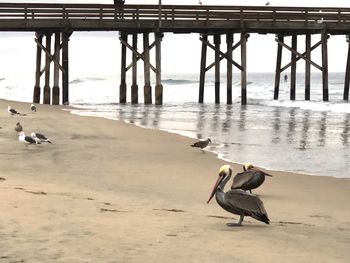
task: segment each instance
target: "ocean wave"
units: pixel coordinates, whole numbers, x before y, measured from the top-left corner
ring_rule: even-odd
[[[180,84],[190,84],[197,83],[199,82],[195,80],[183,79],[173,79],[169,78],[161,81],[165,84],[173,85]]]

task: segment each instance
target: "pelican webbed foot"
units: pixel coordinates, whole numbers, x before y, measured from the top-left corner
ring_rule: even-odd
[[[229,227],[240,227],[244,225],[237,223],[236,223],[227,223],[226,225]]]

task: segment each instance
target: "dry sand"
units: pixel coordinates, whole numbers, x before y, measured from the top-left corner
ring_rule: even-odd
[[[189,147],[194,140],[165,132],[140,128],[121,122],[97,118],[74,116],[60,106],[39,105],[37,114],[30,113],[29,104],[0,100],[0,176],[6,180],[0,180],[0,262],[209,262],[350,262],[350,180],[327,177],[312,176],[273,171],[274,178],[267,178],[263,186],[256,191],[264,202],[272,224],[267,225],[248,217],[243,221],[244,227],[229,228],[226,223],[237,222],[238,217],[230,214],[221,209],[214,200],[207,206],[206,202],[217,176],[218,168],[226,162],[217,159],[215,155]],[[14,127],[19,120],[27,134],[33,131],[48,134],[54,143],[26,147],[18,141]],[[27,115],[10,117],[6,111],[9,104]],[[242,169],[238,165],[234,165],[234,173]],[[336,153],[332,153],[332,158],[336,158]]]

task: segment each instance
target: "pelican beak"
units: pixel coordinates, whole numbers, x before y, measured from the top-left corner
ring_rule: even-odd
[[[226,176],[224,176],[225,174],[224,173],[220,173],[214,186],[211,194],[207,202],[207,204],[208,204],[215,194],[216,190],[218,186],[224,178]]]

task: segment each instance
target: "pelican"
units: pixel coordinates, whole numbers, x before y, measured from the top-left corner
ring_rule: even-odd
[[[211,194],[207,202],[208,204],[215,194],[217,203],[225,210],[229,212],[240,216],[239,222],[236,224],[227,224],[230,226],[241,226],[244,218],[244,216],[249,216],[259,221],[269,224],[269,219],[266,211],[261,200],[256,195],[250,194],[242,190],[236,189],[224,192],[224,187],[231,177],[232,173],[231,165],[223,165],[219,170],[219,175],[217,180],[214,186]]]
[[[38,143],[45,142],[52,143],[45,135],[38,133],[31,133],[31,138],[35,140]]]
[[[23,127],[22,126],[18,121],[15,128],[16,133],[17,132],[22,132],[23,131]]]
[[[191,145],[189,146],[199,148],[203,149],[208,146],[209,143],[211,143],[211,141],[208,137],[208,139],[204,141],[198,141],[194,143]]]
[[[251,190],[256,188],[263,184],[264,180],[265,180],[265,176],[269,176],[271,177],[273,176],[260,170],[256,168],[250,163],[245,163],[243,167],[244,172],[239,173],[234,177],[231,189],[241,189],[246,191],[249,190],[251,194],[252,192]]]

